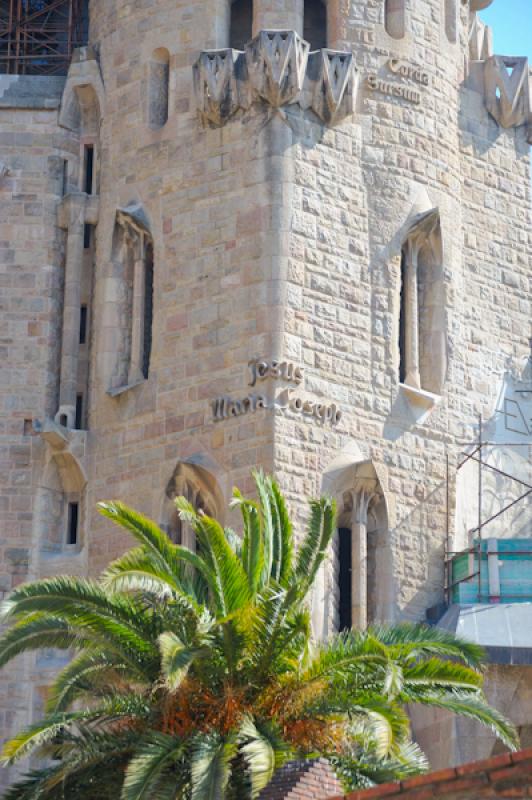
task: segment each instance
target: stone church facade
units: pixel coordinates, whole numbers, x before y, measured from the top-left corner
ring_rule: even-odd
[[[195,546],[176,516],[172,500],[180,493],[227,522],[232,486],[251,492],[250,469],[260,466],[277,477],[298,523],[304,524],[307,496],[326,492],[339,500],[339,535],[311,602],[315,634],[374,621],[418,619],[448,598],[445,556],[473,545],[474,527],[463,522],[481,489],[474,475],[462,480],[456,470],[462,449],[479,436],[479,418],[488,432],[518,414],[498,401],[509,380],[522,387],[520,468],[527,469],[532,428],[527,388],[530,323],[531,212],[529,144],[532,140],[531,82],[527,59],[492,54],[491,34],[476,14],[492,0],[158,0],[89,0],[89,43],[74,52],[67,76],[0,74],[0,591],[6,595],[19,582],[58,573],[94,576],[131,541],[96,514],[97,500],[120,499],[156,519],[173,538]],[[44,653],[0,673],[0,728],[6,736],[39,715],[49,678],[62,662],[56,653]],[[467,732],[467,754],[458,745],[444,754],[449,761],[492,755],[492,740],[476,745]],[[440,740],[420,722],[420,737],[438,767],[441,742],[461,737],[443,725]],[[532,538],[529,516],[514,529],[521,538]]]

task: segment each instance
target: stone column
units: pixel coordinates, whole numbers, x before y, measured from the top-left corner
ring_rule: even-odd
[[[140,233],[135,250],[133,281],[133,294],[131,328],[131,354],[128,375],[128,384],[136,383],[143,380],[144,328],[145,288],[144,235]]]
[[[82,266],[83,260],[86,193],[69,194],[67,201],[67,240],[65,270],[60,380],[59,409],[56,415],[56,422],[73,429],[75,422],[78,370]]]
[[[366,629],[368,612],[367,605],[367,513],[371,496],[366,488],[362,487],[352,493],[353,502],[352,521],[352,570],[351,574],[352,588],[352,627],[356,629]]]
[[[409,241],[406,247],[406,267],[404,277],[405,284],[403,288],[405,296],[404,308],[405,318],[405,350],[404,354],[405,364],[405,384],[420,389],[421,385],[419,367],[419,330],[418,307],[418,246],[416,242]]]
[[[295,30],[298,34],[303,35],[304,4],[304,0],[286,0],[282,3],[275,2],[275,0],[254,0],[253,35],[257,35],[260,30],[268,29]]]

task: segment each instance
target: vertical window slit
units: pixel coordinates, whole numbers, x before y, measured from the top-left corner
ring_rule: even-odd
[[[145,379],[148,379],[152,341],[153,313],[153,284],[154,280],[153,265],[153,247],[150,242],[146,247],[144,279],[145,280],[144,293],[144,314],[143,337],[143,355],[142,372]]]
[[[339,631],[351,629],[352,625],[352,533],[350,528],[338,528],[338,557],[339,561],[338,572],[339,606]]]
[[[405,355],[406,333],[406,293],[405,289],[406,281],[406,256],[403,248],[401,256],[400,298],[399,327],[399,381],[404,384],[406,377],[406,362]]]
[[[84,150],[84,191],[89,195],[93,193],[93,180],[94,158],[94,145],[85,145]]]
[[[89,224],[85,224],[84,227],[84,249],[89,249],[91,246],[92,232],[92,228],[93,226]]]
[[[74,426],[76,430],[84,430],[83,419],[83,394],[79,392],[76,396],[75,419],[75,426]]]
[[[80,308],[80,325],[79,344],[85,344],[87,340],[87,328],[88,310],[86,305],[82,305]]]
[[[78,533],[79,511],[79,503],[73,502],[68,504],[68,521],[67,540],[67,544],[72,545],[76,545],[78,542]]]

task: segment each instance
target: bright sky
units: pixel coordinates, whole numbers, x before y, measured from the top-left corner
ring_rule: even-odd
[[[509,56],[528,56],[532,66],[532,0],[493,0],[492,5],[480,13],[481,19],[492,27],[494,39],[494,53]]]

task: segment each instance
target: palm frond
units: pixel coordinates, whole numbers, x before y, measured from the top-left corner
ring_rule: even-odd
[[[161,733],[152,732],[147,738],[140,743],[128,765],[120,800],[155,800],[158,795],[157,785],[165,771],[175,763],[183,753],[184,746],[182,742],[174,737]],[[173,784],[174,798],[177,786],[178,779],[176,775]]]
[[[193,744],[191,762],[191,800],[220,800],[224,795],[230,776],[230,765],[237,753],[237,743],[236,736],[223,738],[216,733],[200,735]]]

